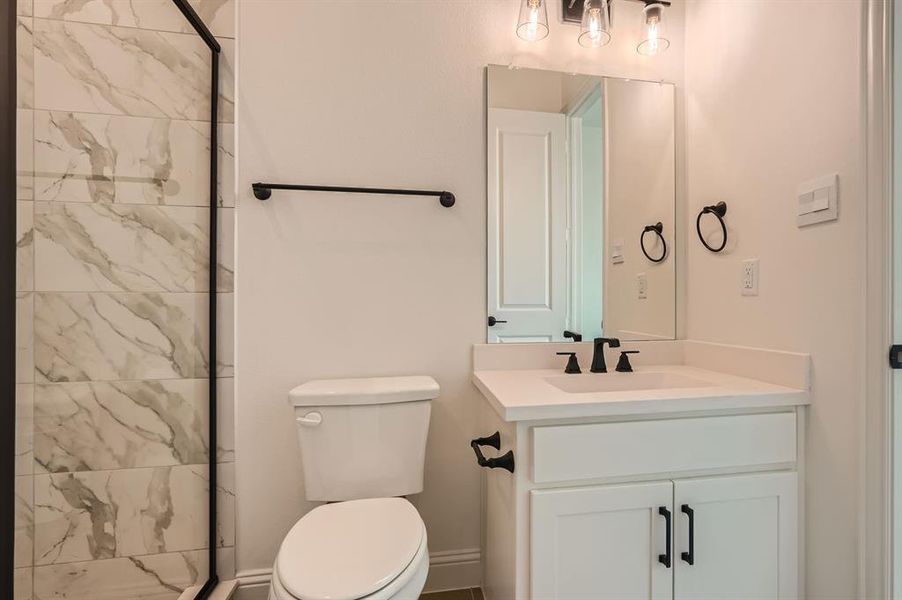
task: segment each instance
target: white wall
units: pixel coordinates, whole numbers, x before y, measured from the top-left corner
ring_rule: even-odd
[[[688,338],[806,352],[813,356],[813,402],[809,423],[807,490],[807,598],[856,598],[859,471],[858,422],[864,396],[865,222],[862,101],[863,3],[858,1],[787,2],[780,0],[696,0],[687,4],[686,61],[689,233],[693,235],[695,213],[704,205],[726,200],[731,243],[722,255],[709,254],[693,237],[688,245]],[[797,183],[837,171],[840,177],[839,221],[803,229],[795,226],[795,197]],[[760,257],[760,296],[742,298],[739,288],[741,259]]]
[[[604,85],[605,144],[607,151],[605,157],[605,237],[607,249],[604,268],[604,331],[606,335],[626,339],[674,339],[676,332],[674,301],[676,264],[675,243],[675,149],[674,88],[670,85],[609,79]],[[662,234],[668,247],[665,261],[654,263],[643,254],[639,241],[645,226],[662,222]],[[644,235],[645,246],[651,256],[657,259],[664,249],[653,232]],[[623,262],[615,264],[611,260],[613,243],[622,243]],[[637,278],[643,272],[647,282],[646,298],[639,299]]]
[[[485,64],[495,63],[682,82],[681,8],[671,10],[673,47],[661,58],[640,57],[634,50],[640,3],[616,3],[614,43],[599,51],[584,50],[576,42],[577,27],[557,24],[556,2],[550,8],[551,37],[531,46],[513,34],[519,4],[514,0],[432,0],[415,2],[254,0],[239,3],[239,166],[236,401],[239,571],[269,568],[284,533],[310,506],[303,501],[299,451],[285,392],[308,378],[423,373],[435,375],[444,392],[434,408],[428,453],[426,491],[414,500],[426,520],[432,552],[461,550],[479,547],[479,479],[468,441],[477,433],[474,411],[481,399],[469,381],[471,346],[485,337]],[[447,189],[457,194],[457,205],[448,211],[432,199],[280,193],[264,204],[253,198],[248,187],[255,180]]]

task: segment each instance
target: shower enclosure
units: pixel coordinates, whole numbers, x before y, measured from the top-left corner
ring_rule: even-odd
[[[178,599],[184,592],[204,599],[219,579],[233,576],[234,529],[231,312],[234,275],[231,244],[234,218],[233,146],[234,100],[234,0],[19,0],[0,10],[15,33],[15,69],[2,84],[17,91],[3,96],[15,118],[15,173],[5,153],[0,178],[11,205],[0,216],[8,261],[0,263],[3,329],[10,332],[0,376],[10,401],[1,404],[0,424],[10,452],[2,462],[4,532],[15,530],[14,541],[3,535],[3,564],[4,596],[19,600],[64,598],[81,600]]]

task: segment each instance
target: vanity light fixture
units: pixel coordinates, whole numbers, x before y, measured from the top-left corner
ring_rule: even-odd
[[[643,19],[640,36],[640,42],[637,47],[638,54],[653,56],[665,51],[669,47],[670,43],[666,36],[663,18],[664,6],[662,3],[655,2],[653,3],[647,3],[643,10]]]
[[[613,0],[562,0],[562,18],[564,22],[580,23],[580,32],[578,41],[581,46],[589,48],[596,48],[609,44],[611,37]],[[665,34],[663,18],[664,9],[672,4],[667,0],[622,0],[640,2],[645,5],[642,14],[641,28],[637,50],[639,54],[652,56],[664,52],[671,44]],[[541,39],[547,35],[547,25],[541,37],[529,38],[520,33],[524,25],[524,14],[531,3],[540,3],[544,0],[523,0],[517,32],[522,39]],[[546,17],[543,5],[541,15]]]
[[[581,21],[581,27],[578,41],[581,46],[589,48],[595,48],[603,46],[609,43],[611,39],[610,28],[610,7],[609,0],[585,0]]]
[[[549,30],[547,20],[547,13],[546,0],[522,0],[516,32],[519,37],[526,41],[537,41],[547,37]]]

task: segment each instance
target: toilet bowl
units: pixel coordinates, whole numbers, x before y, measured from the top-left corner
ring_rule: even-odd
[[[438,397],[439,385],[429,376],[395,377],[310,381],[289,392],[300,442],[306,499],[325,502],[302,517],[284,538],[275,561],[268,600],[416,600],[424,587],[429,565],[426,529],[418,512],[405,496],[423,491],[423,470],[431,400]]]
[[[428,551],[424,524],[416,509],[403,498],[378,498],[323,505],[310,512],[294,525],[283,541],[274,565],[269,600],[415,600],[422,590],[428,570]]]

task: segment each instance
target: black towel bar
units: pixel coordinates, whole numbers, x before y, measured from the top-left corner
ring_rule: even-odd
[[[454,194],[448,191],[418,190],[360,187],[328,186],[310,185],[265,183],[260,182],[252,184],[253,193],[258,200],[266,200],[270,198],[273,190],[292,190],[371,194],[398,195],[434,196],[439,198],[441,205],[445,207],[452,207],[456,201]]]

